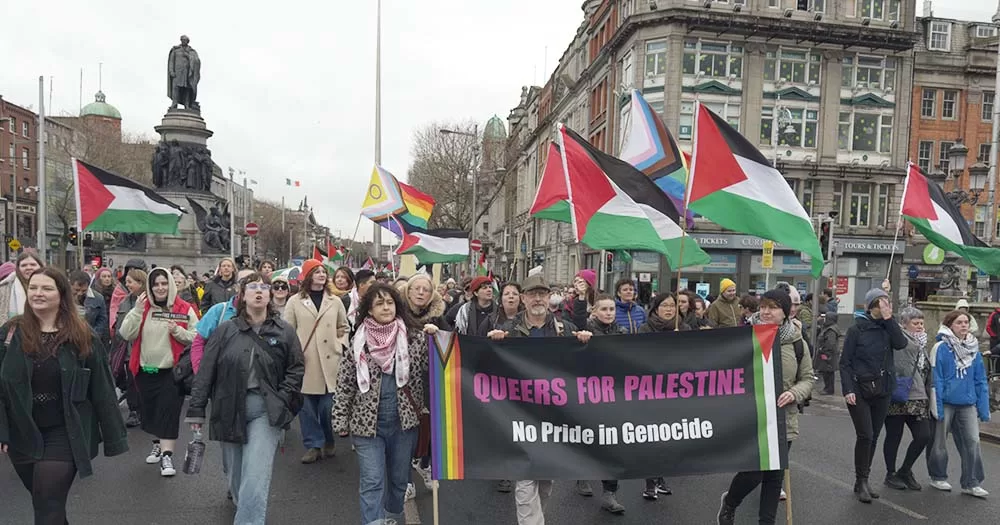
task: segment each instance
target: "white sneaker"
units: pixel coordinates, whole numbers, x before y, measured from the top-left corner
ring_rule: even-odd
[[[415,499],[416,495],[414,483],[408,483],[407,486],[404,497],[404,501],[407,501]]]
[[[422,479],[427,490],[433,490],[433,485],[432,472],[430,466],[425,469],[420,466],[421,459],[415,458],[411,463],[413,469],[417,471],[420,475]]]
[[[172,454],[161,455],[160,462],[161,476],[166,477],[170,477],[175,475],[176,471],[172,463]]]
[[[970,489],[963,489],[962,494],[968,495],[981,498],[985,498],[990,494],[986,490],[981,487],[976,486]]]
[[[160,443],[156,442],[157,443],[153,443],[152,449],[149,455],[146,457],[145,462],[148,464],[156,464],[160,462],[162,451]]]
[[[786,492],[782,489],[780,492],[779,499],[781,501],[785,501],[787,500],[787,496]]]
[[[952,491],[952,486],[946,481],[932,481],[930,482],[930,486],[941,491]]]

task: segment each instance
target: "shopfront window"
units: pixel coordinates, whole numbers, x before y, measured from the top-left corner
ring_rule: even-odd
[[[834,190],[832,211],[837,213],[837,216],[835,220],[837,226],[842,226],[843,224],[844,183],[838,182],[834,182]]]

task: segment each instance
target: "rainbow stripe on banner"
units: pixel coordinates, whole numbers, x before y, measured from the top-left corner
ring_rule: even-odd
[[[464,479],[464,438],[462,426],[461,352],[457,335],[452,332],[438,331],[435,335],[428,337],[430,359],[429,368],[430,385],[431,445],[431,457],[432,477],[436,480],[453,480]]]

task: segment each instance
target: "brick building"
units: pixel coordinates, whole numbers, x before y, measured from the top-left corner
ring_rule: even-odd
[[[543,263],[547,279],[565,284],[579,268],[599,268],[600,253],[574,242],[568,225],[531,219],[527,214],[542,170],[553,123],[563,122],[606,152],[618,154],[626,125],[630,88],[638,88],[684,149],[690,151],[696,99],[727,120],[773,159],[811,216],[838,212],[836,227],[843,251],[836,275],[847,278],[842,306],[846,314],[863,294],[890,273],[895,284],[899,279],[899,258],[890,270],[890,251],[902,251],[903,241],[893,242],[895,218],[898,214],[909,141],[908,126],[899,125],[910,120],[913,47],[918,38],[914,0],[590,0],[583,4],[584,20],[545,86],[525,88],[509,119],[511,145],[522,153],[506,169],[516,175],[506,196],[516,202],[512,216],[493,218],[490,224],[510,225],[514,233],[506,240],[506,252],[521,263],[513,274],[522,278],[529,267]],[[706,221],[697,221],[693,236],[712,257],[712,264],[683,270],[688,287],[707,282],[714,295],[722,277],[735,277],[741,293],[766,286],[759,239],[724,231]],[[634,252],[630,263],[615,261],[602,279],[606,288],[621,276],[638,279],[641,295],[678,287],[664,258],[652,252]],[[778,247],[769,283],[780,277],[804,290],[814,284],[798,253]],[[790,115],[794,133],[775,134],[777,115]]]
[[[930,178],[944,187],[960,205],[963,213],[975,235],[984,239],[992,228],[993,245],[1000,229],[995,211],[988,209],[989,194],[971,185],[973,178],[986,182],[989,166],[993,114],[996,101],[997,25],[983,21],[973,22],[941,18],[930,16],[918,18],[917,25],[922,37],[915,47],[909,151],[910,157]],[[903,263],[918,270],[910,286],[914,296],[919,298],[928,294],[937,284],[940,266],[923,260],[923,250],[927,242],[917,235],[911,242]],[[948,152],[954,146],[968,148],[964,170],[958,171],[949,165]]]
[[[0,97],[0,185],[2,196],[0,200],[0,210],[2,210],[4,238],[3,253],[10,255],[6,245],[9,240],[16,237],[22,245],[29,248],[37,246],[37,224],[36,220],[37,206],[37,115],[31,110],[12,103]],[[17,225],[15,229],[15,215],[17,216]],[[15,200],[17,213],[15,214]]]

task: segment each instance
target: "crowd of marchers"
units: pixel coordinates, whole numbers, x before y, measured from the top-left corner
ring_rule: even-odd
[[[182,423],[217,443],[228,485],[219,489],[234,504],[236,524],[265,524],[274,458],[284,433],[297,418],[302,440],[304,465],[335,458],[348,439],[359,466],[358,499],[362,525],[401,523],[404,501],[416,497],[411,471],[431,488],[430,452],[421,436],[421,422],[428,409],[428,337],[441,329],[498,340],[523,337],[625,337],[633,333],[703,330],[762,324],[778,326],[782,388],[777,395],[789,447],[799,436],[799,416],[821,377],[823,395],[834,395],[837,380],[856,431],[854,493],[865,504],[880,496],[868,479],[884,427],[885,486],[901,490],[922,490],[915,466],[923,455],[930,487],[949,492],[947,438],[950,433],[959,452],[961,493],[986,498],[978,423],[990,419],[989,392],[977,321],[963,304],[945,316],[936,334],[927,334],[922,313],[909,305],[896,312],[886,289],[872,289],[845,332],[838,326],[837,297],[826,289],[816,313],[809,308],[810,298],[784,282],[761,294],[738,295],[735,281],[722,278],[719,297],[703,297],[688,290],[655,293],[644,306],[637,301],[637,282],[623,278],[607,293],[598,289],[594,270],[580,270],[569,287],[551,287],[537,273],[520,282],[498,283],[484,276],[437,284],[424,272],[404,278],[306,260],[296,281],[274,274],[275,264],[265,260],[256,269],[240,268],[233,259],[223,258],[212,275],[199,275],[133,258],[122,267],[66,273],[25,252],[0,268],[0,445],[31,498],[36,524],[67,524],[67,501],[75,478],[89,476],[101,444],[106,457],[128,452],[127,428],[136,428],[150,437],[145,463],[170,478],[181,466],[175,457]],[[743,500],[760,486],[758,522],[773,523],[784,495],[782,471],[738,472],[721,494],[717,523],[732,524]],[[513,495],[518,524],[543,525],[553,480],[500,480],[495,490]],[[627,511],[618,500],[619,480],[601,480],[599,507],[614,515]],[[645,479],[641,496],[652,503],[673,492],[664,476]],[[991,347],[1000,352],[1000,307],[984,323]],[[590,480],[577,480],[573,489],[582,497],[596,496]],[[913,438],[897,464],[905,426]],[[814,322],[817,340],[808,340]]]

